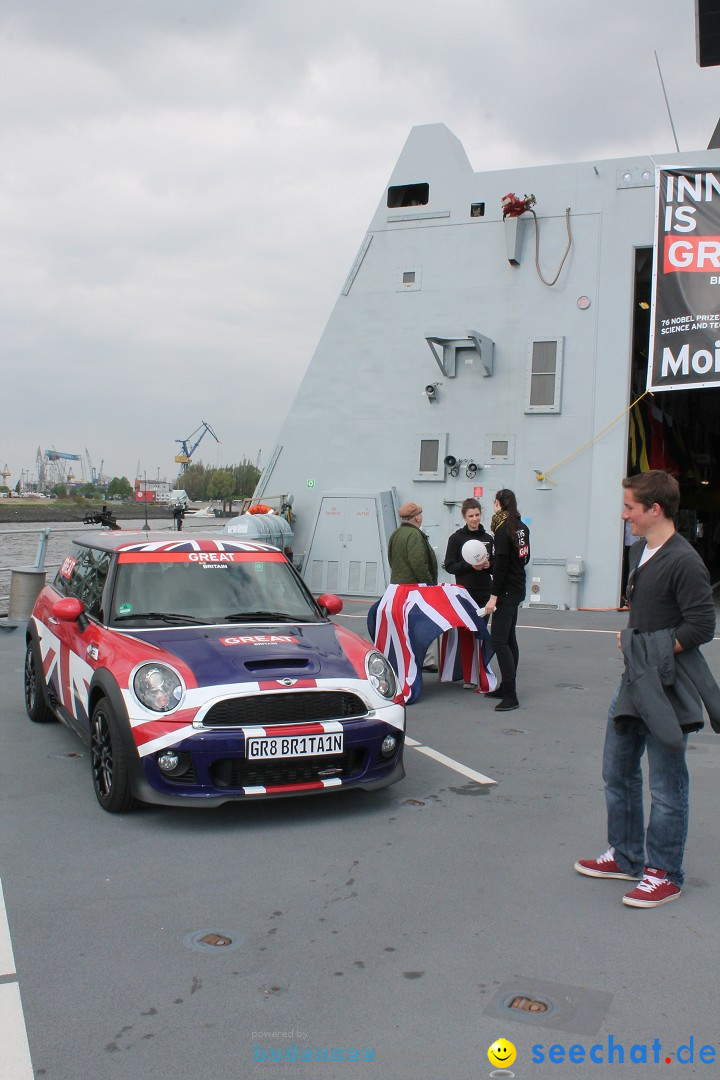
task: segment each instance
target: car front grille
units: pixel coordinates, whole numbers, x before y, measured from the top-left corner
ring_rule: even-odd
[[[294,724],[365,716],[368,710],[362,700],[355,694],[341,691],[309,691],[299,690],[282,693],[267,693],[244,697],[226,699],[213,705],[201,722],[206,727],[231,726],[272,726],[280,724]]]
[[[215,787],[225,789],[255,786],[298,785],[314,781],[336,777],[349,777],[364,770],[367,754],[365,749],[357,748],[338,755],[278,760],[260,762],[239,758],[222,759],[215,762],[209,768],[211,781]]]

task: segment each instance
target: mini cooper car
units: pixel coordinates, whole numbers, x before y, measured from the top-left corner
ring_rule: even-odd
[[[391,666],[372,645],[328,620],[343,607],[339,597],[327,594],[315,600],[285,555],[270,545],[207,535],[169,539],[167,533],[127,533],[102,531],[77,538],[52,583],[41,591],[28,624],[24,673],[26,709],[31,720],[40,723],[58,718],[89,746],[93,786],[100,805],[108,812],[127,812],[136,802],[215,806],[228,800],[331,792],[354,787],[373,791],[403,778],[404,710]]]

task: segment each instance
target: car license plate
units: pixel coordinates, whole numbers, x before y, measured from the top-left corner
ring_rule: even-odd
[[[247,737],[246,742],[246,757],[253,760],[327,755],[343,753],[343,733],[320,733],[293,736],[271,737]]]

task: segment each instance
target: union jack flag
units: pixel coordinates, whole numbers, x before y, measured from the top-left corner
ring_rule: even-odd
[[[222,552],[227,551],[231,552],[235,551],[250,552],[259,551],[276,552],[277,548],[271,545],[257,542],[245,543],[235,540],[223,540],[203,538],[199,540],[185,537],[179,540],[169,541],[165,539],[151,541],[147,540],[119,545],[118,550],[123,553],[128,552],[158,553],[215,551]]]
[[[497,684],[496,677],[488,665],[493,653],[487,628],[481,610],[466,590],[459,586],[443,584],[437,586],[391,585],[376,604],[369,609],[367,621],[368,630],[376,646],[389,660],[398,676],[402,695],[407,705],[417,700],[422,688],[422,662],[430,645],[438,636],[443,635],[440,651],[440,681],[463,681],[476,684],[480,692],[492,691]]]

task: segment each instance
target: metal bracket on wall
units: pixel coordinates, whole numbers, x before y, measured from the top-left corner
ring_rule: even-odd
[[[504,226],[506,242],[507,258],[509,263],[513,266],[520,266],[525,220],[525,215],[520,216],[506,217],[504,220]]]
[[[492,376],[493,372],[494,350],[494,342],[487,336],[475,331],[469,331],[467,336],[463,338],[450,338],[431,335],[426,336],[426,340],[437,364],[446,377],[451,378],[457,376],[457,352],[471,352],[477,355],[481,363],[484,377]],[[439,353],[435,346],[439,346],[443,352]],[[471,356],[468,360],[472,362]]]

